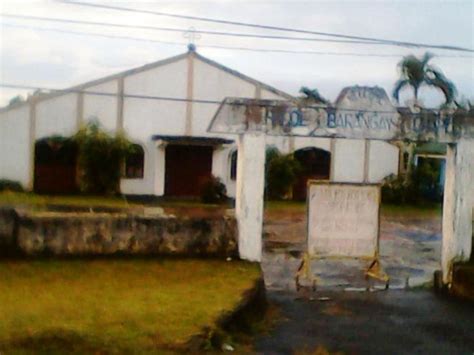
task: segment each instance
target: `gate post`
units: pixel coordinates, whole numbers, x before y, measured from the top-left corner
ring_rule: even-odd
[[[236,182],[236,205],[235,209],[238,225],[238,240],[239,254],[241,259],[260,262],[262,255],[262,237],[264,194],[265,162],[265,133],[261,132],[250,131],[240,135],[238,141],[237,181]]]
[[[444,193],[442,230],[442,253],[441,257],[443,284],[449,285],[452,280],[452,266],[454,262],[470,260],[472,246],[472,224],[474,200],[474,141],[461,139],[457,144],[452,144],[448,145],[446,160],[446,175]]]

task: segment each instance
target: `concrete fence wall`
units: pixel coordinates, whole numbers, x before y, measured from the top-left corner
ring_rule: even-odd
[[[151,216],[123,214],[97,213],[24,212],[11,209],[0,209],[0,254],[8,254],[30,256],[51,255],[56,256],[105,255],[154,255],[209,256],[235,256],[237,252],[237,225],[235,219],[229,217],[207,218],[178,218],[171,216]]]

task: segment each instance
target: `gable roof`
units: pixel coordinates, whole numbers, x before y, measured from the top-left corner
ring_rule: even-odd
[[[221,64],[201,55],[194,51],[196,58],[212,66],[222,70],[242,79],[242,80],[246,81],[255,85],[259,85],[260,87],[277,95],[284,97],[289,100],[293,100],[296,98],[291,95],[285,92],[275,88],[262,82],[245,75],[237,71],[227,67]]]
[[[194,55],[198,59],[212,66],[229,73],[255,85],[257,85],[273,93],[284,97],[290,100],[295,98],[289,94],[257,80],[249,77],[201,55],[196,52],[192,49],[188,51],[176,56],[171,57],[128,70],[90,81],[61,90],[57,90],[37,97],[37,101],[39,102],[71,93],[82,91],[85,89],[105,83],[109,81],[121,78],[138,73],[176,62],[190,55]],[[11,106],[7,106],[0,108],[0,112],[5,112],[20,107],[31,102],[27,99],[26,101],[20,102]]]

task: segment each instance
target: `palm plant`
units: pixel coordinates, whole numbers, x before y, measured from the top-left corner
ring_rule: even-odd
[[[306,103],[327,104],[328,102],[319,92],[317,89],[311,89],[307,87],[304,86],[300,88],[299,92],[303,94],[302,100]]]
[[[452,103],[456,94],[456,89],[454,85],[441,71],[429,64],[430,59],[432,59],[434,55],[428,52],[420,59],[413,55],[406,56],[398,63],[401,73],[400,78],[396,83],[393,92],[393,96],[398,103],[399,97],[399,93],[404,87],[409,86],[413,88],[415,100],[418,102],[418,96],[419,90],[422,85],[430,86],[438,89],[442,91],[445,97],[446,103]]]

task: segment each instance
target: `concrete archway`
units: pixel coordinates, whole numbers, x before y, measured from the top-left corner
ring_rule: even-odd
[[[302,171],[293,187],[293,199],[298,200],[306,200],[307,184],[308,180],[328,180],[330,177],[331,153],[322,149],[314,147],[307,147],[295,151],[293,154],[295,159],[299,161],[302,167]]]

